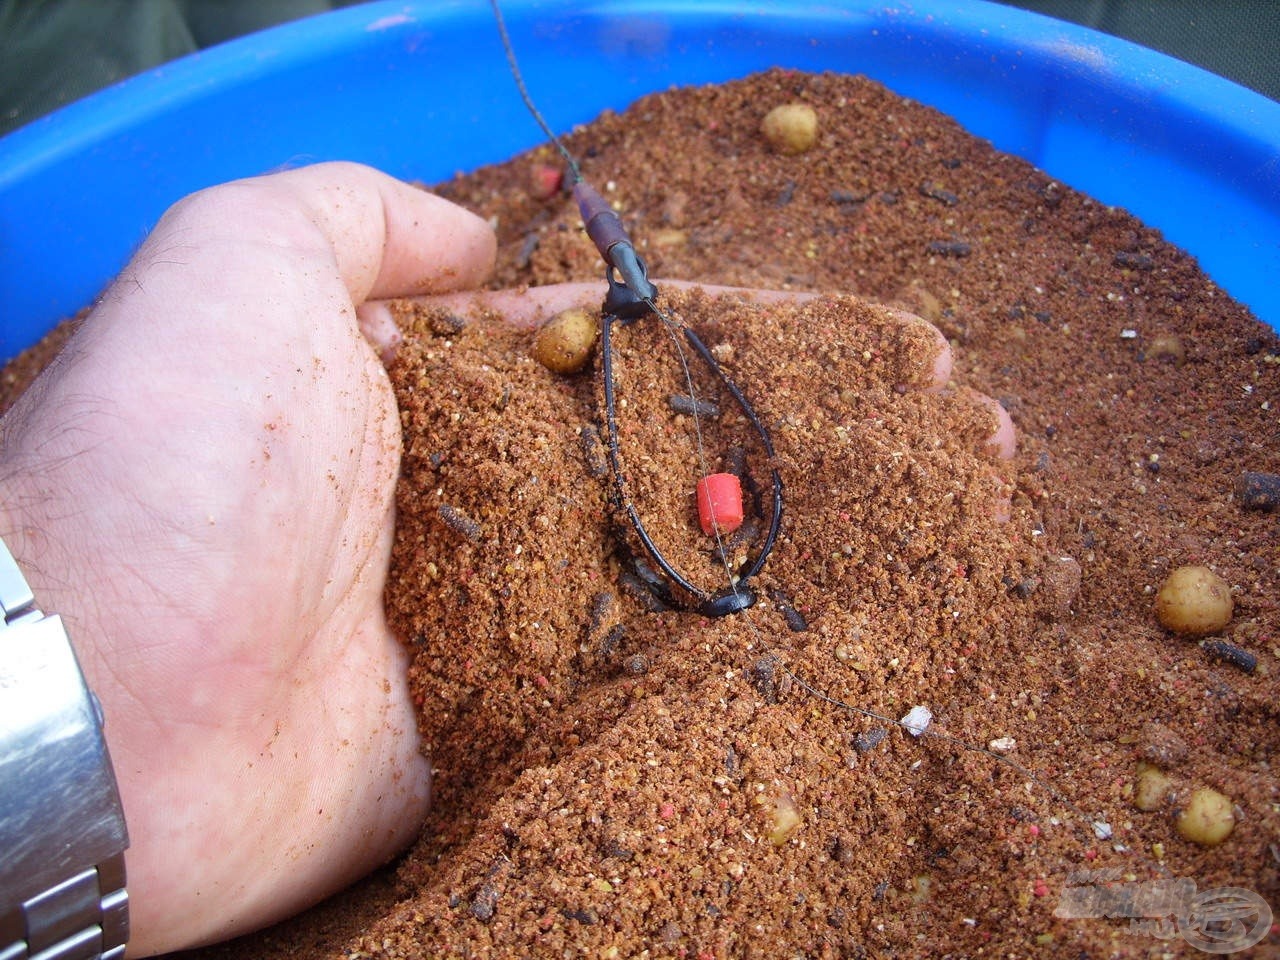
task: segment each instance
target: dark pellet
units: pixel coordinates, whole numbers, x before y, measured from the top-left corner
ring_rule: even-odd
[[[925,183],[920,186],[919,190],[922,195],[926,197],[937,201],[947,206],[956,206],[959,202],[959,197],[954,193],[944,189],[932,183]]]
[[[1037,584],[1036,580],[1031,578],[1023,578],[1012,583],[1008,590],[1009,594],[1020,599],[1026,599],[1032,596],[1036,592]]]
[[[785,206],[792,202],[796,186],[796,181],[787,181],[780,192],[776,202],[776,206]]]
[[[770,654],[760,659],[751,667],[752,683],[768,703],[776,703],[779,698],[778,684],[780,663],[777,657]]]
[[[531,232],[524,237],[516,257],[516,265],[518,269],[525,269],[529,264],[532,256],[539,245],[540,241],[539,235],[535,232]]]
[[[722,543],[716,547],[714,554],[720,562],[729,562],[734,552],[744,544],[748,544],[755,541],[760,531],[760,525],[756,518],[748,516],[737,530],[726,538],[723,538]]]
[[[706,418],[716,418],[720,416],[720,407],[713,402],[697,399],[685,394],[671,394],[668,398],[668,403],[672,410],[681,414]]]
[[[1241,474],[1236,486],[1236,495],[1244,509],[1266,511],[1272,511],[1280,507],[1280,474],[1246,471]]]
[[[961,258],[969,256],[971,252],[971,244],[961,241],[932,241],[927,246],[928,252],[939,255]]]
[[[464,330],[466,326],[466,320],[458,315],[438,313],[430,316],[428,320],[428,327],[433,335],[441,337],[455,336]]]
[[[581,430],[579,439],[585,467],[590,477],[596,480],[605,479],[611,475],[603,442],[596,426],[586,426]]]
[[[1255,671],[1257,664],[1256,656],[1241,648],[1226,641],[1216,640],[1209,640],[1202,643],[1202,649],[1217,659],[1236,667],[1246,673],[1251,674]]]
[[[499,891],[491,885],[486,883],[481,886],[471,901],[470,911],[476,919],[486,923],[490,921],[494,915],[499,897]]]
[[[861,205],[869,198],[870,194],[858,194],[852,191],[844,190],[834,190],[830,195],[831,201],[837,205],[843,207],[851,207]]]
[[[1064,195],[1062,188],[1057,182],[1052,182],[1047,184],[1039,191],[1045,205],[1051,209],[1055,208],[1062,202]]]
[[[590,618],[589,632],[593,633],[599,630],[604,624],[613,606],[615,597],[611,592],[604,591],[595,594],[592,599]]]
[[[607,659],[611,656],[625,637],[627,632],[625,624],[615,624],[605,635],[600,643],[600,656]]]
[[[724,452],[722,462],[722,471],[733,474],[741,479],[746,480],[746,449],[739,445],[734,445]]]
[[[481,539],[482,531],[481,525],[461,510],[447,503],[439,506],[438,513],[442,520],[450,529],[459,534],[472,543],[477,543]]]
[[[790,630],[794,632],[804,632],[809,628],[806,620],[800,612],[789,606],[782,606],[781,609],[785,620]]]
[[[591,631],[599,627],[613,607],[613,595],[607,590],[603,590],[591,598]]]
[[[617,582],[621,590],[641,604],[647,612],[663,612],[670,609],[670,605],[656,595],[647,583],[633,571],[624,569],[619,573]]]
[[[831,842],[830,847],[831,858],[838,863],[848,866],[856,862],[858,850],[855,844],[838,836]]]
[[[1113,261],[1115,265],[1124,268],[1148,271],[1153,268],[1154,262],[1148,254],[1120,251],[1114,255]]]
[[[860,753],[866,753],[873,749],[884,740],[888,732],[886,728],[876,727],[858,734],[852,738],[852,746]]]
[[[809,628],[804,616],[792,606],[787,596],[778,590],[772,590],[771,596],[782,615],[789,629],[794,632],[804,632]]]
[[[611,842],[606,847],[603,855],[607,858],[613,858],[628,861],[632,859],[635,855],[633,851],[620,845],[615,842]]]

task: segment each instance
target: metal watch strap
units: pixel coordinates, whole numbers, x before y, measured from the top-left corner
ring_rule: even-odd
[[[45,616],[36,606],[32,592],[7,547],[0,540],[0,606],[4,617],[0,630],[0,960],[77,960],[100,957],[116,960],[123,958],[129,928],[123,852],[128,844],[123,812],[102,731],[101,709],[87,687],[59,616]]]

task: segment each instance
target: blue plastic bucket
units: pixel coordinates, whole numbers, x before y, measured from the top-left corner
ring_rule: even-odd
[[[861,73],[956,117],[968,129],[1107,203],[1125,207],[1196,256],[1214,281],[1274,327],[1280,327],[1280,105],[1197,68],[1102,34],[999,5],[971,0],[929,0],[891,5],[854,2],[639,0],[558,3],[506,0],[504,9],[531,90],[554,128],[564,129],[668,86],[721,81],[773,66]],[[0,139],[0,358],[17,352],[97,295],[170,202],[202,186],[301,162],[343,158],[368,162],[401,177],[431,181],[506,158],[541,139],[516,94],[486,0],[371,3],[285,25],[182,59],[112,87]]]

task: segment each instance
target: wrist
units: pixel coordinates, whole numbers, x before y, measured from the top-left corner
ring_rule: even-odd
[[[128,841],[120,798],[103,735],[101,709],[85,683],[60,617],[42,613],[8,548],[0,544],[0,682],[5,694],[0,703],[0,842],[6,853],[0,864],[0,955],[102,956],[112,960],[122,959],[130,928],[123,855]]]
[[[111,593],[114,587],[106,560],[97,549],[110,539],[104,512],[92,509],[89,490],[106,500],[104,486],[80,474],[85,460],[81,452],[69,449],[47,450],[44,444],[31,451],[23,436],[35,430],[54,433],[63,429],[46,423],[39,425],[35,416],[23,416],[21,425],[13,422],[20,411],[16,408],[4,419],[0,452],[0,535],[43,610],[56,611],[66,624],[78,661],[90,687],[107,709],[117,733],[122,690],[117,689],[118,677],[103,660],[104,637],[120,638],[129,624],[127,600]]]

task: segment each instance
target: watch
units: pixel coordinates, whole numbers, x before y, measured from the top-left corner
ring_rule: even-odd
[[[78,960],[82,958],[123,959],[129,928],[124,856],[128,841],[122,806],[103,734],[101,706],[88,688],[60,617],[42,613],[8,548],[0,541],[0,758],[0,960]]]

